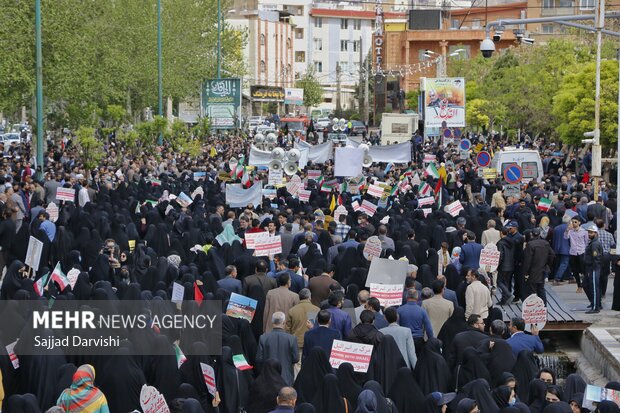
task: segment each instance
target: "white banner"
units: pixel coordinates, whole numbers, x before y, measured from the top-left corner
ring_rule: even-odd
[[[300,150],[308,149],[308,161],[312,162],[316,164],[320,164],[324,163],[333,158],[332,149],[332,143],[331,141],[318,145],[312,145],[304,141],[299,140],[301,141],[295,142],[294,147]]]
[[[284,98],[284,104],[303,105],[304,101],[304,90],[301,88],[284,88],[285,97]]]
[[[407,163],[411,162],[411,142],[408,141],[403,143],[392,145],[377,146],[375,145],[370,146],[369,153],[373,160],[373,163],[383,162],[402,163]]]
[[[252,203],[255,207],[262,204],[262,182],[258,182],[248,189],[244,189],[241,184],[226,184],[226,203],[232,208],[242,208]]]
[[[364,155],[364,150],[357,148],[336,148],[335,155],[334,176],[339,177],[355,177],[362,174],[362,166]]]
[[[261,166],[268,166],[272,159],[270,151],[266,151],[259,149],[255,146],[251,145],[249,160],[248,165]]]

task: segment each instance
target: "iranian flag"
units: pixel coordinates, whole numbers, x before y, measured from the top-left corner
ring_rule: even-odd
[[[70,283],[68,279],[64,273],[62,272],[60,262],[58,262],[51,275],[51,280],[55,282],[59,285],[61,291],[64,291],[65,288],[70,285]]]
[[[235,179],[239,179],[243,176],[244,172],[244,163],[245,159],[244,155],[242,155],[239,160],[234,170],[231,170],[231,178]]]
[[[242,371],[252,369],[253,367],[248,363],[243,354],[239,354],[237,355],[233,355],[232,359],[234,364],[237,369]]]
[[[443,180],[439,179],[435,188],[434,189],[436,201],[438,208],[442,208],[441,207],[443,203],[443,195],[442,186]]]
[[[246,167],[242,167],[241,183],[243,187],[248,188],[252,186],[252,180],[250,176],[250,174]]]
[[[419,189],[419,194],[425,196],[431,193],[432,191],[432,187],[427,183],[425,181]]]
[[[35,282],[33,286],[35,291],[39,296],[43,296],[43,294],[44,290],[48,283],[50,278],[50,275],[51,274],[47,273],[44,275]]]
[[[546,211],[547,211],[550,209],[551,205],[551,200],[547,198],[541,198],[537,206],[537,210]]]
[[[393,196],[396,195],[399,189],[399,186],[398,185],[394,185],[390,191],[390,192],[389,196]]]
[[[435,178],[439,178],[441,176],[440,175],[434,163],[430,163],[424,172],[424,176],[431,176]]]
[[[173,345],[174,347],[177,364],[178,368],[182,367],[181,366],[187,359],[183,352],[182,351],[179,347],[177,343],[174,343]]]

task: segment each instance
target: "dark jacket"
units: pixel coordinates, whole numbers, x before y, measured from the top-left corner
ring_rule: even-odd
[[[309,354],[311,349],[315,347],[321,347],[327,356],[330,356],[332,345],[334,340],[341,340],[342,336],[338,330],[326,327],[319,326],[306,332],[304,336],[304,345],[302,355],[302,360]]]
[[[468,347],[477,347],[482,340],[488,339],[489,336],[480,330],[471,327],[467,330],[459,333],[454,336],[450,350],[446,355],[446,360],[450,368],[452,369],[462,362],[462,357],[464,350]]]
[[[514,269],[514,243],[513,239],[505,236],[496,243],[497,248],[500,253],[500,258],[498,267],[498,271],[512,272]]]
[[[383,337],[383,333],[379,332],[377,328],[372,324],[359,324],[351,330],[346,339],[351,342],[366,344],[376,345],[380,342]]]
[[[600,242],[597,237],[591,241],[586,247],[584,256],[585,260],[585,264],[589,270],[595,267],[600,268],[603,254],[602,246]]]
[[[526,282],[536,284],[544,282],[544,273],[553,263],[555,257],[555,253],[546,240],[540,239],[534,239],[527,243],[524,253],[524,256],[522,268],[523,274],[528,277]]]

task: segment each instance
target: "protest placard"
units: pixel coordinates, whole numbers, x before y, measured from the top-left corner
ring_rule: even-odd
[[[382,251],[382,247],[380,239],[376,236],[371,236],[373,237],[369,237],[364,246],[363,253],[364,257],[368,260],[372,260],[375,257],[380,257]]]
[[[307,175],[308,179],[312,179],[315,180],[321,176],[321,171],[319,170],[308,170]]]
[[[354,371],[361,373],[366,373],[368,369],[373,349],[373,346],[368,344],[355,343],[338,340],[334,340],[331,351],[329,361],[332,368],[338,368],[343,363],[348,363],[352,364]]]
[[[276,236],[273,236],[258,238],[255,243],[255,256],[271,256],[282,253],[282,247],[280,234]]]
[[[193,199],[195,199],[199,194],[203,199],[204,197],[204,189],[200,186],[199,186],[192,192],[191,197]]]
[[[258,304],[257,300],[252,299],[248,297],[236,293],[232,293],[230,297],[228,306],[226,311],[226,315],[233,317],[245,319],[251,322],[253,318]]]
[[[496,270],[499,264],[500,257],[500,253],[497,248],[495,244],[489,243],[483,249],[480,254],[479,261],[479,267],[483,269],[488,272],[492,272]]]
[[[256,247],[257,240],[269,237],[269,233],[265,231],[261,231],[263,232],[250,233],[246,233],[245,236],[245,240],[247,249],[255,249]]]
[[[497,176],[497,172],[496,168],[484,168],[483,171],[483,177],[486,179],[495,179]]]
[[[339,221],[339,219],[341,215],[348,215],[348,212],[345,206],[343,205],[339,205],[334,211],[334,220],[337,224]]]
[[[268,185],[278,185],[282,183],[283,177],[283,170],[282,168],[276,169],[271,168],[269,169],[268,180]]]
[[[363,201],[359,209],[363,211],[370,217],[374,216],[378,207],[378,206],[367,200],[363,200]]]
[[[424,155],[423,162],[428,163],[437,161],[436,160],[436,155],[434,154],[425,153]]]
[[[144,413],[170,413],[168,406],[164,397],[155,387],[144,384],[141,389],[140,396],[140,405]]]
[[[183,207],[187,208],[187,207],[191,205],[193,201],[190,197],[183,192],[182,191],[176,199],[177,203]]]
[[[262,191],[263,197],[272,200],[277,197],[277,193],[276,189],[270,189],[264,188]]]
[[[464,209],[460,201],[456,201],[446,206],[445,209],[450,215],[454,217],[458,216],[460,211]]]
[[[300,201],[305,202],[309,202],[311,192],[310,190],[306,190],[300,189],[298,192],[298,196]]]
[[[38,271],[44,244],[33,236],[30,236],[26,255],[24,263],[35,271]]]
[[[56,199],[59,201],[65,201],[74,202],[75,198],[75,189],[69,188],[58,187],[56,191]]]
[[[77,268],[72,268],[66,275],[66,276],[69,281],[70,285],[72,289],[74,288],[80,273],[80,270],[76,269]]]
[[[362,174],[362,165],[365,154],[364,150],[359,148],[339,147],[335,149],[335,154],[334,177],[355,177]]]
[[[404,285],[405,279],[407,275],[408,263],[407,261],[381,258],[375,258],[371,261],[365,286],[369,288],[372,283],[391,285]]]
[[[422,208],[423,214],[424,212],[424,214],[425,219],[428,215],[432,213],[432,209],[430,208]]]
[[[14,350],[14,348],[16,345],[18,340],[15,341],[5,346],[7,353],[12,364],[15,370],[19,368],[19,360]]]
[[[293,196],[297,196],[299,191],[302,187],[302,183],[301,178],[297,175],[293,175],[290,179],[286,186],[287,191]]]
[[[386,307],[394,306],[398,306],[402,305],[403,301],[403,296],[404,284],[384,284],[370,283],[370,296],[378,299],[381,306]]]
[[[523,302],[522,309],[522,317],[527,325],[531,326],[535,324],[539,330],[542,330],[546,324],[547,318],[547,309],[543,300],[534,293],[526,298]]]
[[[368,189],[367,192],[368,194],[379,198],[383,195],[384,189],[383,187],[373,184],[371,184]]]
[[[420,207],[428,205],[433,205],[435,201],[434,197],[430,196],[431,197],[427,197],[419,198],[418,201],[418,207]]]
[[[173,283],[173,288],[171,300],[174,303],[182,303],[184,296],[184,286],[176,282]]]
[[[358,201],[356,200],[357,201],[353,201],[351,205],[354,211],[355,212],[356,212],[360,209],[360,205]]]
[[[193,179],[194,181],[198,181],[202,179],[204,180],[206,177],[206,172],[204,171],[193,172]]]
[[[587,384],[581,407],[594,411],[596,408],[593,403],[598,403],[605,400],[613,402],[620,406],[620,391],[613,389],[609,389],[601,387]]]
[[[46,208],[46,212],[47,212],[49,216],[49,220],[54,223],[58,220],[59,215],[59,211],[58,206],[54,203],[53,202],[47,205],[49,206]]]
[[[202,371],[204,380],[208,390],[211,395],[215,397],[217,391],[215,379],[215,373],[213,367],[205,363],[200,363]]]
[[[520,195],[520,184],[510,184],[508,185],[504,185],[503,188],[504,196],[507,200],[510,197],[519,197]]]

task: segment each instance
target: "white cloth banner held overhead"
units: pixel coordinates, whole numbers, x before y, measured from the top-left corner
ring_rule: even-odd
[[[258,182],[248,189],[244,189],[240,184],[226,184],[226,203],[232,208],[240,208],[245,207],[250,203],[256,206],[261,205],[262,201],[262,182]]]
[[[406,142],[398,144],[380,146],[374,145],[370,146],[369,153],[373,160],[373,163],[383,162],[402,163],[407,163],[411,162],[411,142]]]
[[[308,160],[316,164],[320,164],[324,163],[333,158],[332,155],[332,143],[331,141],[318,145],[312,145],[304,141],[299,140],[301,141],[295,142],[294,147],[300,150],[308,149]]]
[[[272,159],[270,151],[266,151],[258,149],[255,145],[251,145],[248,165],[261,166],[268,166]]]
[[[362,166],[365,153],[363,149],[357,148],[336,148],[335,155],[334,176],[339,177],[355,177],[362,174]]]

